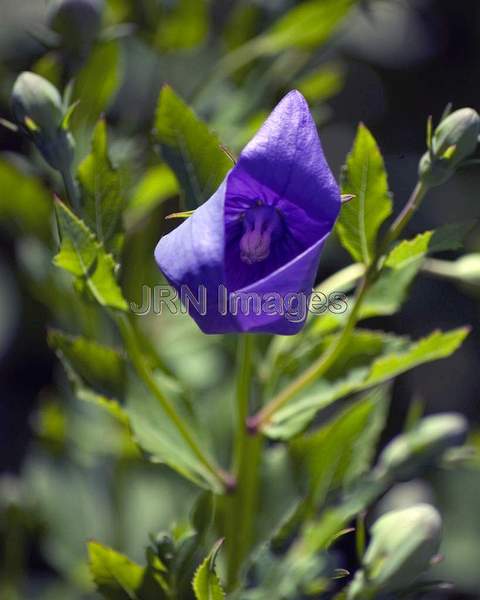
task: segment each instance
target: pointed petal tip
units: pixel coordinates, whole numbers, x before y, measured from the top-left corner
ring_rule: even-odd
[[[287,104],[298,109],[299,108],[309,111],[308,103],[303,95],[297,89],[293,89],[284,96],[280,101],[277,106],[278,107],[283,106],[281,105]]]

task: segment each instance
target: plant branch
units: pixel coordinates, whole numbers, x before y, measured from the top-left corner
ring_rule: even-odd
[[[233,494],[227,501],[227,571],[228,589],[233,590],[237,586],[240,570],[253,542],[254,534],[254,520],[257,510],[260,459],[263,441],[260,436],[251,437],[248,433],[245,426],[248,415],[251,393],[253,369],[253,335],[244,335],[239,338],[238,367],[238,373],[236,393],[236,406],[237,416],[234,446],[233,467],[236,479],[236,487]]]
[[[376,279],[381,271],[383,256],[388,250],[390,244],[397,240],[416,211],[428,190],[427,186],[419,181],[401,212],[389,228],[379,246],[375,256],[358,286],[353,307],[342,331],[333,344],[329,346],[322,356],[279,393],[255,416],[247,420],[247,426],[252,433],[262,430],[270,421],[274,414],[284,406],[295,396],[313,383],[327,372],[334,364],[348,342],[357,322],[361,306],[371,285]]]
[[[80,216],[80,206],[76,186],[70,169],[62,169],[61,174],[65,189],[66,195],[70,205],[71,205],[77,215]]]
[[[222,486],[226,491],[232,487],[232,480],[230,476],[222,471],[205,453],[202,449],[182,417],[177,412],[174,405],[171,401],[162,391],[159,387],[150,369],[143,356],[137,334],[129,318],[125,315],[119,315],[116,320],[121,334],[129,357],[139,377],[150,391],[160,403],[163,409],[186,443],[200,462],[215,478]]]

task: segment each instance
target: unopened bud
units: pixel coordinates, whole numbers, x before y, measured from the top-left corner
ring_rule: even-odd
[[[95,41],[99,35],[102,23],[102,18],[105,4],[104,0],[57,0],[53,5],[49,13],[48,20],[50,28],[60,36],[63,47],[86,55]]]
[[[464,108],[454,112],[441,121],[433,135],[428,152],[422,157],[419,167],[419,176],[427,185],[434,186],[442,184],[452,176],[459,165],[474,153],[479,142],[480,128],[480,116],[473,108]]]
[[[468,254],[461,257],[455,261],[455,277],[462,282],[472,285],[480,286],[480,253],[471,253],[473,254]]]
[[[27,135],[35,144],[45,159],[53,168],[62,171],[70,167],[74,152],[74,141],[66,126],[67,112],[63,107],[62,100],[58,91],[49,81],[31,72],[24,72],[17,79],[14,85],[11,99],[12,111],[23,133]]]
[[[425,571],[429,568],[438,552],[441,540],[442,519],[438,511],[430,504],[418,504],[408,508],[387,513],[380,517],[371,528],[371,540],[363,560],[363,569],[358,572],[350,587],[348,600],[354,600],[366,597],[373,597],[377,594],[393,592],[407,588]]]
[[[379,457],[378,466],[379,472],[393,479],[402,480],[411,478],[422,468],[441,458],[445,451],[452,447],[461,445],[465,441],[468,427],[466,419],[462,415],[454,413],[445,413],[424,418],[411,430],[393,439],[385,448]]]

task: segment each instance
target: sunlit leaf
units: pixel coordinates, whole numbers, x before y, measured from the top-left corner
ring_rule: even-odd
[[[73,118],[74,126],[81,123],[89,125],[95,123],[104,111],[109,107],[120,84],[120,49],[117,41],[109,41],[104,43],[96,45],[92,51],[86,63],[82,68],[75,79],[72,101],[81,100]]]
[[[60,355],[62,359],[68,361],[69,365],[87,386],[106,394],[117,398],[123,395],[126,380],[125,363],[122,356],[114,349],[83,337],[68,335],[58,330],[51,329],[48,334],[49,343]]]
[[[382,156],[374,138],[366,127],[361,124],[358,129],[357,135],[351,153],[347,156],[347,161],[342,173],[342,194],[351,194],[355,196],[351,201],[343,205],[337,225],[337,230],[341,243],[350,253],[355,260],[368,265],[374,257],[377,234],[380,227],[384,221],[392,212],[392,203],[388,187],[387,177]]]
[[[183,101],[176,94],[169,86],[164,86],[160,95],[155,122],[155,136],[160,145],[163,157],[175,173],[185,195],[185,208],[194,209],[208,199],[217,188],[232,165],[227,155],[222,151],[220,141]]]
[[[294,7],[280,18],[262,37],[262,44],[267,52],[278,52],[290,47],[305,48],[313,48],[325,43],[336,30],[344,18],[355,3],[355,0],[309,0]]]
[[[67,207],[57,198],[55,204],[58,224],[61,236],[61,243],[60,250],[54,260],[55,265],[82,279],[95,299],[102,305],[121,310],[127,310],[127,305],[120,288],[115,278],[115,263],[111,255],[107,254],[102,246],[96,239],[94,235],[83,222]]]
[[[134,190],[126,212],[126,221],[129,227],[133,227],[164,201],[177,195],[179,191],[177,179],[171,169],[166,164],[162,164],[148,169]]]
[[[450,356],[458,348],[469,333],[469,328],[460,328],[446,332],[436,331],[426,337],[415,342],[411,342],[401,350],[386,354],[375,359],[369,367],[363,367],[355,368],[335,381],[331,382],[322,381],[316,386],[315,390],[285,406],[274,415],[271,422],[264,430],[269,437],[287,439],[300,432],[309,424],[317,412],[329,406],[341,398],[388,381],[401,374],[419,365]]]
[[[88,546],[89,562],[89,566],[91,574],[99,592],[108,600],[141,600],[138,591],[141,587],[145,569],[140,566],[121,554],[112,549],[97,542],[90,542]]]
[[[196,572],[192,583],[195,594],[196,600],[224,600],[225,594],[223,590],[218,576],[215,569],[215,561],[223,540],[216,544],[209,556],[205,559]]]

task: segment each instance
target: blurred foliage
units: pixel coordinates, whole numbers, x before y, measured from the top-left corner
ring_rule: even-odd
[[[308,391],[276,413],[264,432],[270,438],[260,458],[260,498],[253,517],[253,545],[240,573],[241,586],[234,591],[226,580],[228,551],[217,539],[229,528],[229,495],[171,418],[170,407],[175,407],[193,440],[221,472],[231,464],[234,429],[234,339],[202,336],[185,314],[124,318],[130,302],[140,301],[142,285],[159,283],[151,253],[159,236],[178,224],[164,219],[165,215],[199,206],[216,189],[241,149],[282,93],[296,86],[306,97],[320,126],[335,123],[335,96],[342,93],[352,67],[348,51],[383,64],[430,52],[409,2],[335,0],[217,1],[197,0],[109,0],[97,3],[98,23],[82,38],[78,22],[70,29],[51,17],[52,3],[5,0],[0,27],[0,95],[3,118],[13,120],[7,101],[17,73],[27,68],[52,82],[61,91],[65,105],[76,105],[68,122],[76,143],[74,186],[66,191],[56,173],[43,162],[37,150],[6,129],[0,165],[0,226],[15,255],[0,262],[0,357],[10,346],[21,316],[48,328],[48,344],[60,360],[31,420],[32,439],[19,473],[0,478],[0,597],[9,600],[87,599],[102,596],[114,599],[214,599],[227,597],[238,600],[326,598],[348,583],[344,549],[357,543],[356,569],[363,563],[362,516],[386,493],[399,496],[397,478],[377,455],[387,421],[393,378],[421,364],[450,356],[466,338],[467,327],[440,332],[433,314],[427,332],[407,338],[366,325],[355,329],[339,361]],[[448,438],[433,449],[420,434],[423,418],[412,432],[424,461],[415,462],[415,477],[422,477],[445,521],[444,562],[433,567],[430,577],[454,581],[459,590],[477,590],[479,447],[477,432],[458,449],[459,440]],[[423,274],[447,279],[478,299],[480,261],[475,251],[457,258],[470,224],[439,227],[441,217],[387,251],[382,272],[365,299],[359,319],[394,315],[403,309],[415,278]],[[370,264],[384,222],[393,210],[385,162],[373,133],[360,125],[343,173],[343,192],[356,195],[343,209],[337,232],[342,244],[357,263],[333,275],[348,293]],[[301,337],[258,340],[254,364],[258,371],[251,411],[284,387],[334,343],[348,315],[328,312],[309,320]],[[135,361],[121,323],[128,323],[127,333],[141,342]],[[19,303],[17,287],[33,306],[29,313]],[[407,43],[397,30],[405,31],[419,43]],[[72,194],[82,210],[74,211]],[[149,386],[141,375],[150,372]]]

